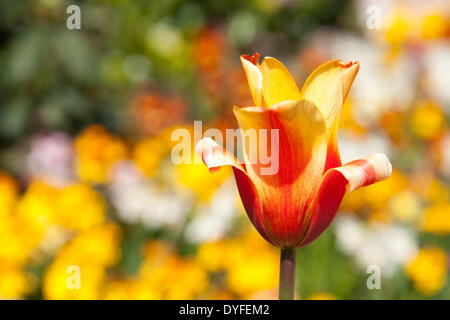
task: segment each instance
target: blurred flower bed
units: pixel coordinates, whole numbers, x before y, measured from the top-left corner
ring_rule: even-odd
[[[0,2],[1,59],[0,100],[0,297],[7,299],[36,298],[57,299],[276,299],[279,253],[253,230],[241,205],[231,172],[223,169],[212,176],[203,164],[174,164],[169,156],[177,141],[170,140],[173,129],[181,127],[193,131],[193,120],[203,120],[203,128],[235,128],[232,106],[251,106],[251,98],[239,61],[239,54],[257,52],[279,58],[294,72],[299,85],[317,65],[331,59],[359,60],[362,66],[342,112],[339,145],[344,163],[375,151],[385,152],[394,163],[392,178],[346,196],[333,226],[314,243],[298,251],[298,299],[450,299],[450,128],[450,10],[448,1],[292,1],[288,0],[218,1],[79,1],[82,15],[82,30],[70,31],[65,28],[67,1],[57,0]],[[366,285],[369,265],[381,267],[381,290],[369,290]],[[367,7],[374,4],[380,7],[380,29],[367,29]],[[71,289],[69,266],[80,267],[80,289]],[[192,143],[192,157],[197,157]]]

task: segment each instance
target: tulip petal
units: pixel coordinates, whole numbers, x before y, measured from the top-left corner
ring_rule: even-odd
[[[286,101],[276,105],[269,109],[260,107],[234,108],[234,112],[240,126],[243,141],[248,137],[252,137],[251,132],[257,131],[256,142],[244,143],[244,160],[247,173],[255,186],[264,209],[265,224],[272,239],[277,239],[277,246],[291,246],[298,242],[306,227],[303,218],[303,214],[306,210],[322,177],[326,155],[326,131],[325,122],[321,113],[313,103],[305,100],[300,101]],[[270,137],[274,129],[278,129],[278,139],[271,141]],[[268,164],[262,158],[262,154],[269,155],[272,163]],[[266,140],[261,135],[262,129],[266,129]],[[276,168],[276,172],[270,171],[267,167]],[[254,156],[254,152],[258,152],[258,156]]]
[[[309,224],[305,235],[298,247],[306,245],[318,237],[329,225],[335,216],[339,207],[346,190],[353,191],[357,189],[374,183],[386,179],[391,175],[392,167],[386,155],[381,153],[375,153],[363,159],[353,161],[341,167],[331,169],[326,172],[317,191],[308,213]]]
[[[218,145],[215,141],[208,137],[201,140],[197,145],[196,150],[201,156],[203,161],[210,171],[211,172],[218,170],[221,166],[228,165],[232,166],[240,195],[242,201],[245,209],[251,221],[262,236],[269,242],[275,245],[266,230],[264,222],[262,206],[253,183],[247,173],[244,165],[240,163],[232,153]]]
[[[351,62],[346,64],[341,61],[331,61],[320,66],[311,74],[305,82],[301,91],[301,99],[306,99],[311,101],[318,107],[325,117],[327,127],[328,147],[326,170],[330,168],[336,167],[341,165],[339,153],[337,145],[337,133],[342,106],[344,101],[347,96],[355,77],[359,69],[359,62]]]
[[[206,137],[199,141],[196,147],[196,151],[201,155],[203,161],[210,171],[210,172],[214,172],[222,166],[227,165],[231,166],[245,173],[245,169],[243,165],[239,162],[233,154],[216,143],[212,138]]]
[[[263,79],[262,74],[257,65],[258,61],[259,55],[255,54],[252,56],[245,55],[240,57],[241,63],[243,67],[244,71],[246,75],[250,90],[254,103],[257,107],[262,105],[262,83]]]
[[[300,92],[295,81],[290,73],[282,63],[276,59],[271,57],[265,57],[259,68],[262,74],[262,93],[265,104],[269,107],[281,102],[289,100],[300,100]],[[260,103],[255,105],[260,106]]]

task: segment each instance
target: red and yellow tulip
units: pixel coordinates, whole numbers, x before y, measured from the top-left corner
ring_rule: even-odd
[[[233,167],[237,184],[246,212],[259,233],[270,243],[281,248],[296,248],[306,245],[315,239],[329,226],[335,215],[347,189],[351,191],[387,178],[391,173],[391,164],[384,154],[377,153],[342,166],[337,143],[337,131],[342,106],[359,69],[359,62],[344,63],[340,61],[332,61],[319,66],[309,77],[300,91],[292,76],[281,62],[271,57],[265,57],[262,63],[258,64],[259,54],[241,56],[241,62],[246,75],[255,106],[242,108],[234,107],[234,112],[243,136],[249,130],[278,129],[278,171],[274,174],[264,175],[260,169],[266,165],[260,161],[249,161],[250,146],[244,143],[244,163],[239,162],[235,156],[221,147],[211,139],[205,138],[198,144],[197,149],[206,165],[212,171],[224,165],[229,165]],[[273,153],[275,148],[268,147]]]

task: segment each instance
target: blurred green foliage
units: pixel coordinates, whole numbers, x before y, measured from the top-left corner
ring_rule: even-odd
[[[267,48],[257,48],[262,54],[285,55],[297,49],[303,37],[319,25],[328,24],[333,25],[341,23],[350,6],[348,1],[326,1],[322,0],[292,1],[282,7],[276,2],[257,0],[250,1],[200,0],[181,1],[177,0],[157,1],[76,1],[81,9],[81,30],[67,30],[66,25],[66,8],[73,2],[62,0],[26,0],[12,1],[2,0],[0,4],[0,65],[2,72],[0,83],[0,142],[3,148],[32,132],[57,129],[73,133],[93,122],[105,124],[112,130],[125,130],[123,118],[128,99],[132,89],[141,82],[151,80],[163,88],[174,88],[185,92],[192,101],[193,115],[199,99],[195,97],[195,84],[189,49],[192,38],[199,29],[208,25],[221,28],[227,34],[238,51],[236,55],[254,50],[259,36],[265,32],[274,36]]]

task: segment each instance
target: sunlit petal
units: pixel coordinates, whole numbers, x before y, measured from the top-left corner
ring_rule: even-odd
[[[326,169],[341,165],[337,143],[337,133],[342,106],[344,101],[347,96],[355,77],[359,69],[359,62],[351,62],[346,64],[341,61],[331,61],[320,66],[310,75],[304,84],[301,93],[301,98],[312,101],[318,107],[325,117],[327,128],[328,146],[328,152]]]
[[[244,143],[244,157],[247,173],[255,185],[264,209],[264,215],[269,234],[278,241],[279,246],[288,246],[299,241],[298,237],[304,227],[302,213],[306,211],[315,189],[321,179],[325,163],[326,151],[326,145],[325,122],[322,115],[315,105],[308,101],[286,101],[276,105],[269,109],[260,107],[234,108],[234,112],[242,132],[242,140],[250,139],[249,143]],[[267,129],[267,140],[259,134],[255,137],[252,132],[260,133]],[[273,142],[270,137],[275,131],[279,135]],[[270,161],[264,161],[261,155],[269,155]]]
[[[339,207],[346,190],[353,191],[357,189],[377,182],[385,179],[389,177],[392,171],[392,167],[386,155],[379,153],[375,153],[363,159],[353,161],[341,167],[328,170],[321,182],[320,187],[317,191],[308,213],[309,224],[304,238],[299,246],[303,246],[309,243],[319,236],[328,226],[333,219]]]
[[[262,105],[262,75],[257,65],[258,63],[257,59],[259,58],[259,55],[255,54],[252,56],[245,55],[240,57],[241,63],[243,67],[244,71],[246,75],[250,90],[254,103],[257,107]]]
[[[259,68],[260,68],[262,75],[262,93],[265,104],[269,107],[281,102],[289,100],[300,100],[300,93],[296,83],[291,74],[281,62],[274,58],[270,57],[265,57]]]

